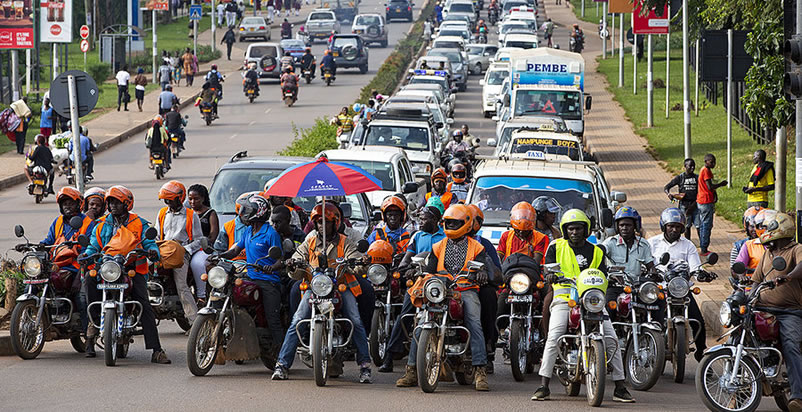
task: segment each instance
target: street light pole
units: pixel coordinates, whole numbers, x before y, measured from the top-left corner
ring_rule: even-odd
[[[152,59],[153,81],[154,84],[158,83],[158,73],[157,58],[158,54],[157,45],[157,14],[155,8],[152,11]]]
[[[654,127],[653,110],[654,112],[653,103],[653,90],[654,92],[653,83],[653,41],[652,34],[648,34],[647,37],[647,108],[647,127]]]
[[[691,129],[689,87],[689,72],[688,63],[689,55],[688,44],[689,40],[688,23],[688,0],[683,0],[682,21],[682,32],[683,40],[682,44],[683,56],[683,110],[684,132],[684,150],[685,158],[691,158],[692,154],[691,147]]]

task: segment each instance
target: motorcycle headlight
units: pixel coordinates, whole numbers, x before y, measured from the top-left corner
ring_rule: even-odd
[[[668,288],[669,292],[672,297],[681,298],[685,297],[688,293],[690,289],[690,286],[687,280],[679,276],[677,276],[670,280],[668,284]]]
[[[22,264],[22,268],[26,275],[30,278],[36,278],[41,274],[42,270],[42,261],[38,257],[31,255],[24,257]]]
[[[728,301],[724,301],[721,305],[719,314],[720,322],[723,327],[727,327],[731,326],[732,318],[732,307]]]
[[[386,268],[382,265],[378,264],[373,264],[368,268],[367,275],[368,279],[375,285],[379,285],[385,282],[387,278],[388,272]]]
[[[432,303],[439,303],[443,301],[445,297],[445,286],[443,282],[438,279],[430,279],[426,284],[424,288],[424,296],[427,300]]]
[[[214,289],[220,289],[224,287],[228,279],[228,275],[224,269],[218,266],[215,266],[208,271],[207,283]]]
[[[582,298],[582,304],[584,308],[590,312],[594,312],[594,313],[602,311],[605,305],[605,294],[600,290],[596,289],[592,289],[587,291]]]
[[[332,291],[334,287],[334,283],[330,277],[326,275],[318,275],[313,277],[310,285],[313,293],[318,296],[328,296]]]
[[[528,276],[522,273],[519,273],[512,276],[509,282],[509,286],[511,291],[517,294],[523,294],[527,292],[530,286],[531,282]]]
[[[122,273],[122,268],[117,262],[111,261],[107,261],[102,264],[100,268],[100,274],[103,279],[107,282],[115,282],[121,277]]]
[[[640,301],[646,304],[651,304],[657,301],[659,292],[658,286],[653,282],[645,282],[640,288],[638,294]]]

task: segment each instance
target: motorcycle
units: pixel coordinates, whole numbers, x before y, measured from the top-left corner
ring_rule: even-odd
[[[248,97],[249,102],[252,103],[258,95],[258,93],[255,86],[251,80],[247,78],[246,77],[243,81],[245,86],[245,95],[247,99]]]
[[[487,33],[484,31],[480,31],[478,35],[477,36],[477,43],[482,44],[486,44],[487,42]]]
[[[584,48],[584,36],[579,37],[579,39],[577,42],[577,37],[572,36],[571,38],[570,36],[569,46],[569,50],[575,53],[581,53]]]
[[[619,340],[618,345],[622,350],[624,369],[628,381],[635,390],[645,391],[651,389],[657,382],[662,373],[666,355],[666,344],[662,325],[657,315],[659,311],[658,301],[665,298],[657,284],[645,276],[635,280],[627,275],[623,266],[609,266],[608,275],[612,285],[622,288],[624,292],[608,304],[610,311],[616,311],[618,321],[612,322]]]
[[[53,163],[57,165],[59,176],[67,174],[69,155],[67,147],[71,137],[71,132],[65,132],[60,134],[52,134],[49,138],[49,145],[53,158]]]
[[[393,327],[399,320],[398,316],[402,306],[404,297],[401,285],[401,274],[403,268],[390,267],[388,271],[388,266],[398,266],[396,265],[373,264],[368,267],[367,278],[373,285],[376,299],[368,341],[371,358],[378,367],[382,364]]]
[[[35,203],[37,204],[41,203],[42,199],[48,196],[47,184],[49,177],[47,170],[41,166],[36,166],[31,169],[32,183],[27,186],[28,194],[35,197]]]
[[[603,333],[604,309],[606,302],[605,294],[608,280],[586,269],[575,279],[558,277],[554,283],[567,283],[573,285],[571,292],[572,298],[569,302],[570,310],[567,332],[559,338],[559,352],[555,367],[557,377],[569,396],[578,396],[583,380],[586,387],[588,405],[596,407],[601,406],[606,382],[607,363],[618,348],[618,342],[607,343]],[[550,275],[562,275],[559,263],[545,264],[545,271]]]
[[[147,283],[149,301],[153,309],[158,324],[159,320],[174,320],[183,331],[187,331],[191,329],[192,324],[186,319],[182,304],[178,294],[173,276],[174,273],[172,269],[156,268],[155,266],[152,271],[153,275]],[[188,278],[192,279],[192,274],[189,270]]]
[[[213,108],[213,104],[209,102],[201,102],[200,107],[201,115],[205,122],[208,127],[215,118]]]
[[[147,257],[147,251],[138,247],[124,255],[115,255],[99,253],[80,259],[84,265],[95,261],[99,257],[99,270],[90,270],[89,275],[93,277],[100,276],[101,280],[96,287],[102,291],[102,297],[100,301],[90,303],[87,308],[89,321],[100,331],[100,337],[104,349],[105,365],[110,366],[115,366],[118,358],[126,358],[134,335],[143,334],[140,321],[143,310],[142,305],[137,300],[129,300],[133,283],[131,276],[139,276],[133,271],[138,262]],[[157,230],[152,227],[146,230],[144,238],[150,240],[156,239]],[[92,315],[91,308],[98,305],[100,310],[100,318],[97,322]]]
[[[180,154],[184,149],[182,148],[182,144],[180,141],[180,137],[178,133],[172,132],[168,134],[171,144],[170,144],[172,152],[173,158],[178,158]],[[190,119],[188,115],[183,117],[186,120]],[[182,129],[183,131],[183,126]]]
[[[218,263],[201,277],[206,281],[211,290],[207,305],[199,310],[196,320],[192,325],[187,343],[187,362],[190,372],[196,376],[205,376],[215,364],[224,364],[228,360],[233,360],[238,364],[250,359],[260,359],[266,368],[272,370],[276,363],[282,341],[274,341],[269,332],[259,286],[245,276],[245,270],[249,267],[264,271],[263,265],[249,264],[244,261],[223,259],[215,255],[213,251],[208,250],[212,260]],[[282,326],[285,330],[289,325],[288,309],[282,304]],[[268,256],[273,259],[280,259],[282,254],[280,248],[272,247],[268,252]],[[286,244],[282,246],[286,251],[295,246]]]
[[[329,68],[322,68],[323,76],[326,86],[330,86],[331,82],[334,81],[334,76],[332,72]]]
[[[66,171],[67,182],[69,186],[74,186],[77,178],[73,160],[71,158],[67,158]],[[82,162],[83,176],[84,184],[87,184],[92,181],[92,177],[88,176],[87,172],[88,170],[88,166],[87,162]]]
[[[283,87],[282,90],[282,98],[284,102],[287,107],[291,107],[297,100],[297,90],[292,90],[291,88],[287,87]]]
[[[782,285],[785,279],[767,280],[754,286],[750,280],[742,283],[730,276],[733,292],[721,305],[719,315],[722,326],[729,329],[720,339],[727,338],[726,342],[708,349],[699,364],[695,378],[696,389],[700,395],[705,406],[712,411],[754,411],[759,406],[762,396],[772,396],[780,410],[787,410],[790,388],[787,376],[783,371],[783,357],[780,345],[780,326],[775,316],[780,313],[793,313],[802,316],[799,311],[767,310],[757,306],[761,293]],[[772,261],[772,270],[780,271],[785,270],[787,263],[782,257],[777,256]],[[734,273],[743,274],[747,268],[737,261],[732,267]]]
[[[86,246],[89,242],[85,236],[77,241],[66,241],[57,245],[49,246],[31,243],[25,238],[26,243],[17,245],[14,249],[24,254],[19,267],[26,277],[22,281],[26,286],[25,293],[18,297],[10,321],[10,332],[12,349],[21,359],[35,359],[42,351],[46,341],[69,339],[72,346],[77,352],[82,353],[86,351],[86,341],[79,311],[72,299],[78,294],[73,291],[73,284],[78,274],[62,268],[72,264],[76,255],[73,251],[74,246]],[[69,223],[75,229],[81,228],[82,219],[76,216],[71,219]],[[24,229],[20,224],[13,229],[17,238],[24,237]]]
[[[305,80],[307,84],[310,84],[313,78],[311,69],[310,69],[306,68],[308,69],[303,69],[302,74],[302,75]]]
[[[159,180],[163,178],[167,170],[166,159],[162,151],[159,150],[155,151],[151,150],[149,158],[150,160],[150,168],[154,169],[157,180]]]
[[[435,391],[441,377],[440,367],[454,370],[456,379],[460,385],[470,385],[474,379],[474,370],[471,363],[470,344],[471,333],[463,324],[464,314],[461,299],[461,293],[455,290],[458,280],[469,279],[475,272],[484,268],[484,263],[469,260],[466,273],[459,274],[453,280],[431,274],[424,278],[421,310],[416,317],[417,323],[413,335],[420,329],[420,334],[417,339],[418,345],[416,356],[419,384],[423,392],[430,393]],[[412,259],[423,259],[416,257]]]
[[[493,7],[488,9],[488,21],[490,25],[494,25],[497,23],[498,19],[498,11],[497,7]]]
[[[292,29],[294,26],[294,24],[290,24],[289,29],[285,30],[283,27],[280,31],[281,36],[281,40],[290,39],[292,38]]]

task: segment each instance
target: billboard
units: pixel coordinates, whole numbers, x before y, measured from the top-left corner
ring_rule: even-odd
[[[169,0],[147,0],[145,6],[146,10],[169,10]]]
[[[40,11],[40,36],[41,42],[52,43],[70,43],[72,40],[72,0],[42,0]]]
[[[34,47],[33,6],[33,0],[0,0],[0,49],[25,49]]]
[[[666,3],[663,8],[659,9],[654,8],[649,10],[647,14],[642,15],[641,4],[637,5],[633,12],[633,32],[638,35],[645,34],[669,34],[669,21],[668,4]]]

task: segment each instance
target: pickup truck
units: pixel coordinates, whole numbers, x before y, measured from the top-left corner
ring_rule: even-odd
[[[340,24],[336,17],[335,13],[330,9],[314,9],[308,16],[304,28],[305,33],[307,34],[310,42],[313,42],[317,39],[327,40],[332,33],[340,33]]]

